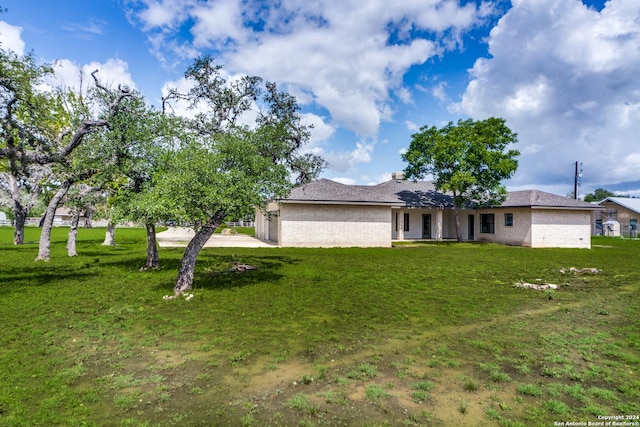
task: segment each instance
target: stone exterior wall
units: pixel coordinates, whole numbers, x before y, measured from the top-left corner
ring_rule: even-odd
[[[277,203],[269,202],[264,210],[257,209],[255,212],[255,237],[259,239],[278,243],[279,235],[279,224],[280,220],[279,215],[279,211],[280,207]]]
[[[591,211],[551,210],[543,210],[541,209],[532,211],[532,239],[531,246],[540,248],[545,247],[576,248],[591,248]]]
[[[286,203],[281,205],[271,204],[266,208],[272,215],[256,212],[256,237],[275,242],[280,246],[297,247],[390,247],[393,239],[397,238],[395,214],[409,213],[410,221],[409,231],[402,233],[404,239],[420,239],[422,235],[422,213],[432,213],[432,238],[436,238],[436,210],[409,209],[393,210],[386,206],[345,205],[335,204],[302,204]],[[497,208],[498,209],[461,210],[460,219],[464,240],[468,238],[468,215],[475,215],[475,240],[511,245],[534,247],[591,248],[592,211],[557,209]],[[443,213],[443,239],[456,238],[452,211],[446,209]],[[494,233],[481,233],[481,214],[494,214]],[[505,214],[513,214],[513,225],[508,227],[505,223]]]
[[[556,209],[501,208],[478,210],[477,219],[477,240],[512,245],[524,246],[538,248],[550,247],[569,248],[591,248],[591,211]],[[495,214],[495,228],[494,233],[480,233],[481,221],[481,214],[491,214]],[[508,212],[513,214],[513,226],[505,226],[505,216]]]
[[[280,206],[280,246],[291,247],[391,247],[392,216],[390,206],[368,206],[309,204],[301,204],[285,203]]]
[[[482,209],[477,211],[475,222],[475,232],[476,240],[492,242],[510,245],[525,246],[531,246],[531,226],[532,222],[531,209],[525,208],[505,208],[501,209]],[[494,233],[481,233],[481,214],[494,214]],[[513,226],[505,226],[505,214],[513,214]]]

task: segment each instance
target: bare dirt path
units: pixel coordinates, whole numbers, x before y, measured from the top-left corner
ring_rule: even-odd
[[[272,248],[277,246],[260,240],[254,237],[243,234],[232,234],[228,235],[214,234],[205,245],[205,247],[245,247],[260,248],[258,247]],[[195,233],[192,228],[182,227],[171,227],[165,231],[157,233],[158,244],[162,247],[186,247],[189,242]]]

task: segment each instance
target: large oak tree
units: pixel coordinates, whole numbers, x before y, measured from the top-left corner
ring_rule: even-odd
[[[153,187],[154,191],[148,194],[154,203],[160,203],[176,221],[193,224],[196,232],[185,250],[174,289],[175,295],[191,289],[197,256],[214,231],[226,220],[244,217],[270,198],[285,196],[296,182],[304,182],[314,179],[325,165],[324,160],[312,154],[301,151],[309,137],[309,128],[302,123],[296,99],[287,93],[280,91],[274,83],[265,83],[258,77],[243,77],[229,82],[221,76],[221,69],[209,56],[197,59],[184,75],[194,86],[188,94],[173,93],[174,97],[190,100],[192,106],[207,106],[191,123],[191,131],[185,135],[168,160],[165,169],[156,174]]]
[[[487,205],[502,203],[506,195],[506,188],[502,185],[502,181],[511,177],[519,164],[516,159],[520,152],[506,147],[517,142],[517,135],[506,126],[504,119],[498,118],[490,118],[480,121],[460,120],[456,123],[450,122],[442,128],[423,126],[418,133],[413,134],[409,149],[401,156],[408,164],[405,170],[406,178],[422,179],[429,175],[433,176],[435,188],[440,191],[449,192],[453,195],[455,227],[458,241],[463,241],[459,217],[459,209],[463,206],[477,203]]]

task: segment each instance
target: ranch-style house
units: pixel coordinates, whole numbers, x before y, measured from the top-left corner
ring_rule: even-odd
[[[438,192],[431,182],[417,182],[403,179],[402,173],[394,173],[391,180],[374,186],[346,185],[325,178],[294,188],[287,198],[270,201],[265,210],[256,211],[256,238],[286,247],[390,247],[393,241],[414,240],[447,240],[456,238],[452,196]],[[465,239],[531,247],[590,248],[593,212],[602,208],[592,204],[535,190],[510,192],[500,207],[466,207],[459,210],[461,230]]]

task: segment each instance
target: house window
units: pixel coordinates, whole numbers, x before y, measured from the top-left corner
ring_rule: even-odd
[[[397,233],[398,229],[398,214],[396,211],[395,216],[395,230]]]
[[[513,213],[505,213],[504,216],[505,223],[503,224],[507,227],[513,227],[514,223],[513,222]]]
[[[404,213],[404,231],[407,232],[409,231],[409,213]]]
[[[482,233],[486,233],[493,234],[495,231],[495,218],[494,214],[481,214],[480,217],[480,232]]]
[[[613,221],[617,221],[617,209],[615,208],[608,208],[607,211],[607,216],[608,220]]]
[[[630,219],[629,226],[631,231],[636,231],[638,229],[637,224],[637,219]]]

